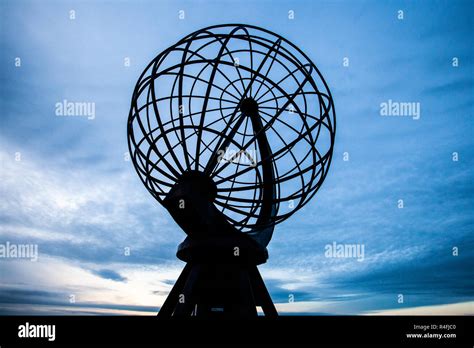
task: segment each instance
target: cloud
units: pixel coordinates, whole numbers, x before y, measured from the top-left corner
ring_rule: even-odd
[[[15,161],[15,151],[1,150],[0,157],[2,167],[0,193],[4,198],[0,203],[0,237],[5,240],[38,243],[41,254],[55,255],[64,257],[107,262],[111,260],[129,262],[160,262],[160,259],[173,257],[176,246],[182,237],[177,226],[171,222],[167,214],[142,187],[135,175],[129,175],[123,171],[108,174],[93,168],[85,170],[64,171],[57,167],[37,163],[34,159],[42,157],[32,152],[24,151],[20,148],[22,155],[21,161]],[[126,259],[123,257],[125,248],[130,248],[130,257]]]
[[[465,78],[459,80],[447,82],[436,86],[427,88],[424,92],[431,96],[437,97],[445,95],[451,95],[454,93],[461,93],[469,90],[473,91],[474,82],[472,78],[469,79]]]
[[[32,311],[40,305],[78,309],[76,307],[111,309],[148,310],[153,307],[156,312],[166,297],[171,288],[170,281],[177,279],[183,265],[176,262],[170,262],[165,265],[157,266],[113,264],[109,264],[107,269],[101,268],[101,264],[78,262],[62,258],[45,256],[37,262],[11,259],[0,262],[0,272],[2,276],[2,283],[0,287],[0,312],[8,307],[13,311],[14,304]]]
[[[117,272],[113,270],[107,269],[102,269],[97,271],[94,273],[105,279],[110,279],[115,281],[119,281],[123,282],[127,280],[128,279],[122,276]]]
[[[427,306],[423,306],[407,308],[368,312],[367,315],[414,315],[418,316],[431,315],[443,315],[447,316],[460,315],[467,315],[471,316],[474,315],[474,301],[465,302],[441,305]]]

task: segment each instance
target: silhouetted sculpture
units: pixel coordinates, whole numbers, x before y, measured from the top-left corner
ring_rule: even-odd
[[[134,90],[128,122],[129,150],[136,170],[147,189],[167,210],[188,236],[178,247],[177,257],[188,262],[159,312],[159,317],[182,316],[203,316],[253,317],[257,315],[257,306],[261,306],[265,315],[276,316],[277,312],[257,268],[268,259],[267,246],[272,236],[275,225],[287,219],[311,199],[324,181],[331,161],[335,134],[335,117],[333,101],[327,85],[317,68],[304,53],[284,38],[264,29],[247,25],[223,25],[209,27],[192,33],[158,55],[142,73]]]

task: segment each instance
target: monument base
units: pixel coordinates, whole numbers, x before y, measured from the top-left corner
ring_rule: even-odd
[[[204,318],[222,317],[233,318],[251,318],[257,316],[257,307],[261,307],[265,316],[279,316],[256,265],[266,262],[268,255],[267,250],[245,235],[236,235],[231,237],[215,238],[208,240],[203,240],[187,238],[178,248],[177,257],[188,263],[185,267],[158,313],[158,317],[162,318],[194,316]]]

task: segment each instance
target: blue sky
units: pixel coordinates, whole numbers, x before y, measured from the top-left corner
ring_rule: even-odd
[[[0,259],[0,313],[87,314],[155,314],[184,264],[175,258],[176,247],[185,235],[140,183],[131,163],[124,158],[127,151],[126,126],[131,95],[139,74],[158,53],[191,32],[205,26],[226,23],[245,23],[264,27],[287,38],[303,50],[319,68],[331,88],[336,107],[337,131],[333,162],[323,186],[311,202],[289,220],[277,226],[269,247],[270,259],[260,269],[280,313],[339,314],[404,313],[474,313],[474,192],[473,125],[474,85],[473,62],[473,3],[469,1],[347,1],[109,1],[55,2],[1,1],[1,54],[0,193],[0,243],[38,244],[39,260]],[[95,102],[96,118],[55,116],[55,104],[63,100]],[[380,104],[389,100],[421,103],[421,118],[380,116]],[[325,245],[333,243],[365,245],[365,259],[324,257]],[[179,10],[185,10],[185,20],[178,19]],[[15,57],[21,58],[21,67],[15,67]],[[130,57],[131,66],[124,66],[124,58]],[[288,19],[289,10],[294,10],[295,19]],[[403,199],[404,209],[398,209],[398,200]],[[403,21],[397,18],[399,9],[403,11]],[[349,161],[342,160],[344,152],[349,153]],[[453,57],[458,57],[458,67],[453,66]],[[344,57],[349,58],[349,66],[343,66]],[[458,256],[453,256],[453,247],[459,248]],[[453,161],[453,152],[458,153],[459,161]],[[124,248],[130,248],[130,255],[124,255]],[[74,9],[76,19],[68,18]]]

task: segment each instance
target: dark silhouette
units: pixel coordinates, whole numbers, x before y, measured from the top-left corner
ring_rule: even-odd
[[[282,222],[306,204],[315,194],[325,179],[332,157],[335,133],[335,117],[333,101],[327,85],[319,71],[306,55],[286,39],[265,29],[247,25],[223,25],[204,28],[189,35],[154,58],[140,77],[134,90],[128,122],[128,138],[131,157],[136,170],[148,191],[165,207],[188,236],[178,247],[177,257],[187,263],[159,313],[159,317],[182,316],[198,316],[253,317],[257,315],[257,306],[261,306],[265,316],[276,316],[277,312],[257,268],[268,259],[267,247],[276,224]]]

